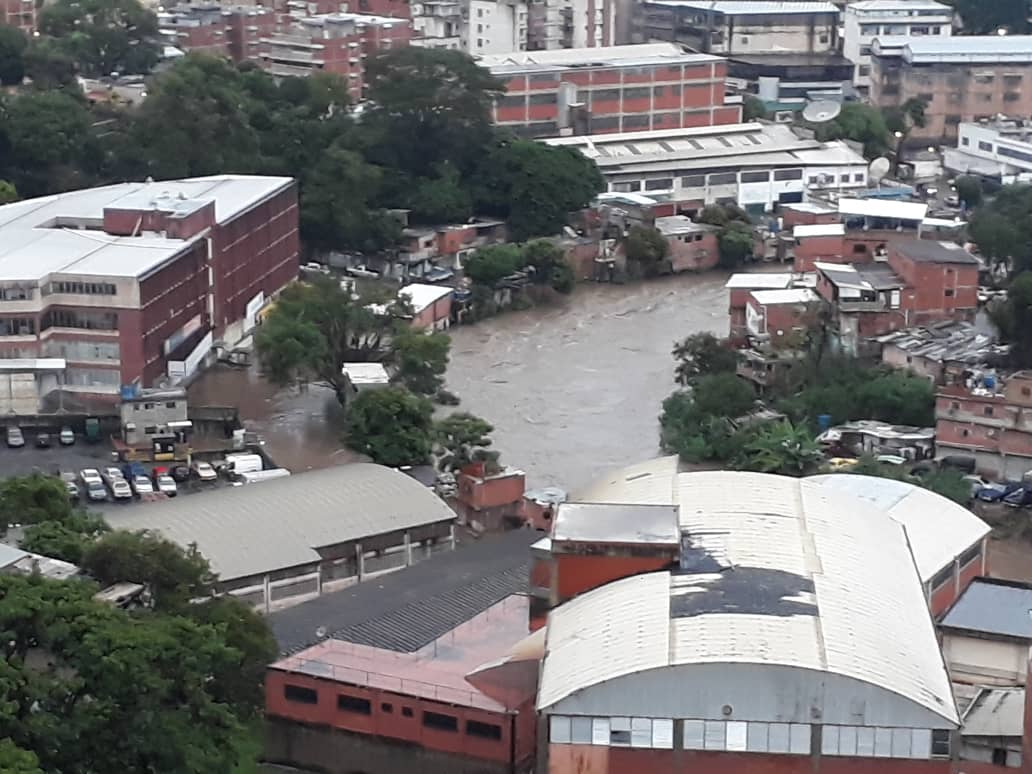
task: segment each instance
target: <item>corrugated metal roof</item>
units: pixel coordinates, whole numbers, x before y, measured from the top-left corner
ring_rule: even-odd
[[[224,223],[290,185],[292,178],[222,175],[209,177],[156,182],[126,183],[47,196],[0,206],[0,278],[7,280],[40,280],[55,272],[79,275],[109,277],[140,277],[176,255],[191,243],[186,240],[166,238],[156,233],[146,233],[136,236],[114,236],[100,230],[105,207],[150,207],[155,199],[170,208],[214,201],[216,222]],[[90,221],[93,227],[86,229],[54,226],[63,220],[69,221]]]
[[[564,502],[559,505],[554,519],[552,541],[586,541],[603,543],[679,545],[678,509],[674,505],[656,504],[627,505],[604,503]]]
[[[296,653],[326,638],[400,652],[414,652],[508,596],[526,592],[530,559],[529,546],[540,534],[530,530],[517,530],[500,535],[488,535],[476,543],[437,554],[412,566],[342,590],[330,593],[270,614],[268,620],[282,654]]]
[[[1007,687],[1005,688],[982,688],[965,711],[962,721],[961,735],[966,736],[999,737],[1015,737],[1020,739],[1023,735],[1024,727],[1025,687]]]
[[[973,581],[940,622],[943,627],[973,632],[1032,640],[1032,589],[1022,584],[984,579]]]
[[[990,531],[990,527],[968,509],[926,489],[904,482],[874,477],[850,474],[826,474],[807,478],[827,490],[839,492],[871,502],[881,511],[905,527],[916,566],[923,582],[927,582],[956,558],[981,541]]]
[[[523,71],[529,71],[578,67],[632,66],[648,64],[691,63],[719,61],[718,57],[712,55],[686,52],[678,45],[666,42],[623,45],[602,47],[513,52],[502,54],[484,55],[477,57],[477,64],[500,75],[511,75]]]
[[[446,286],[415,283],[405,286],[399,291],[399,295],[405,296],[409,301],[417,314],[436,302],[450,295],[454,292],[453,288]]]
[[[154,529],[182,546],[195,543],[223,580],[246,577],[320,561],[317,549],[382,533],[453,520],[455,515],[442,500],[416,480],[396,470],[373,464],[359,463],[307,472],[251,486],[225,488],[197,497],[180,497],[132,509],[110,509],[104,514],[113,528],[133,530]]]
[[[864,500],[825,489],[817,482],[753,473],[720,471],[678,474],[676,489],[683,539],[681,570],[632,577],[597,588],[551,612],[538,704],[542,710],[575,693],[618,677],[669,666],[714,663],[740,663],[793,667],[833,673],[878,687],[956,724],[957,713],[921,585],[902,528]]]
[[[569,500],[584,503],[657,504],[673,505],[677,503],[675,489],[679,466],[678,456],[674,455],[654,459],[614,471],[572,496]]]
[[[994,334],[979,331],[972,323],[964,321],[945,321],[924,327],[904,329],[876,338],[883,345],[890,344],[909,354],[938,362],[952,362],[976,365],[985,363],[989,357],[1006,355],[1010,346],[996,344]]]

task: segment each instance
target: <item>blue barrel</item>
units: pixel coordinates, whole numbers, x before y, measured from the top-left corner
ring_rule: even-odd
[[[820,414],[817,418],[819,430],[823,432],[829,429],[831,425],[831,421],[832,417],[828,414]]]
[[[993,390],[995,389],[996,381],[995,375],[990,375],[983,376],[983,384],[986,389]]]

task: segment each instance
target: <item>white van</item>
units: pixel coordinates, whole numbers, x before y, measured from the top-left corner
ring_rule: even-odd
[[[225,456],[226,470],[231,474],[240,476],[245,473],[259,472],[263,470],[263,465],[262,458],[256,454],[234,454]]]
[[[259,483],[279,478],[290,476],[291,474],[289,470],[281,468],[275,468],[273,469],[241,473],[239,477],[243,484],[248,484]]]

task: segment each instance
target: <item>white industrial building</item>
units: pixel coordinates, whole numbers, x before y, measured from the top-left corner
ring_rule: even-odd
[[[1032,120],[1002,118],[990,121],[959,123],[957,144],[955,148],[946,148],[944,154],[944,166],[953,173],[979,175],[998,179],[1005,184],[1032,181]]]
[[[906,38],[924,36],[936,36],[947,37],[952,35],[953,8],[934,0],[861,0],[847,4],[844,11],[842,43],[844,56],[856,65],[854,84],[861,93],[866,94],[870,84],[871,46],[875,38]]]
[[[678,202],[695,201],[702,205],[718,202],[733,202],[753,213],[770,211],[776,204],[805,201],[808,192],[819,189],[846,192],[861,190],[867,187],[867,161],[842,141],[821,142],[796,135],[790,127],[781,124],[743,123],[734,125],[600,135],[551,138],[542,141],[548,144],[575,148],[595,162],[606,179],[608,191],[622,193],[671,194]]]
[[[676,506],[681,556],[675,568],[623,578],[585,592],[550,611],[537,706],[546,719],[550,756],[560,756],[566,744],[692,751],[790,755],[831,758],[949,759],[952,735],[960,720],[911,547],[917,541],[904,521],[938,522],[942,509],[916,508],[898,520],[874,503],[817,481],[743,472],[679,472],[676,458],[663,458],[615,473],[573,498],[577,502]],[[635,769],[644,771],[669,759],[644,757]],[[652,531],[643,527],[632,542],[649,544]],[[935,540],[953,545],[953,536],[944,530]],[[669,540],[657,531],[655,541]]]

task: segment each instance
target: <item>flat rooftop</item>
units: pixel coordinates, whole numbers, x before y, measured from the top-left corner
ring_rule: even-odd
[[[805,304],[818,300],[816,295],[810,288],[787,288],[785,289],[757,290],[752,291],[751,295],[760,305]]]
[[[559,505],[555,517],[552,535],[552,545],[563,542],[639,545],[664,545],[679,546],[680,532],[678,522],[678,509],[672,505],[654,504],[629,505],[625,504],[564,502]]]
[[[825,13],[839,15],[839,10],[832,2],[825,2],[801,0],[797,2],[786,2],[773,0],[704,0],[649,0],[647,5],[676,7],[720,14],[727,16],[774,15],[804,15]]]
[[[790,287],[794,280],[795,275],[788,273],[769,273],[751,272],[749,273],[734,273],[725,284],[725,288],[729,289],[782,289]]]
[[[1032,35],[1004,35],[966,36],[946,37],[932,36],[910,37],[903,48],[902,55],[905,61],[915,64],[952,63],[959,64],[1032,62]]]
[[[707,54],[689,53],[674,43],[648,43],[605,47],[514,52],[505,54],[484,55],[477,58],[478,64],[496,74],[503,75],[517,75],[522,72],[575,69],[593,67],[597,68],[608,67],[707,63],[721,61],[719,57]]]
[[[901,254],[914,261],[924,263],[959,264],[979,265],[978,259],[962,247],[953,242],[915,239],[895,242],[891,246]]]
[[[903,202],[872,198],[864,199],[843,198],[838,201],[838,213],[847,216],[856,216],[880,218],[894,220],[907,220],[920,221],[924,219],[927,213],[928,207],[927,203],[913,202]]]
[[[293,184],[291,178],[230,175],[220,176],[156,182],[126,183],[35,198],[0,206],[0,280],[42,282],[51,274],[114,278],[141,278],[158,268],[188,247],[192,241],[167,238],[158,233],[144,232],[137,236],[114,236],[102,231],[104,208],[126,208],[136,209],[159,203],[165,209],[170,203],[191,210],[208,201],[214,202],[216,223],[225,223]],[[83,229],[61,224],[83,224]]]
[[[847,14],[850,10],[862,12],[895,12],[898,16],[898,12],[921,11],[938,11],[947,16],[952,16],[952,8],[935,0],[859,0],[855,2],[851,2],[846,6]]]
[[[843,236],[845,233],[845,226],[841,223],[829,223],[827,224],[808,224],[796,225],[792,231],[792,237],[798,238],[836,236]]]
[[[1021,583],[982,578],[973,581],[942,619],[941,626],[953,630],[970,632],[977,635],[1004,637],[1032,641],[1032,586]]]

